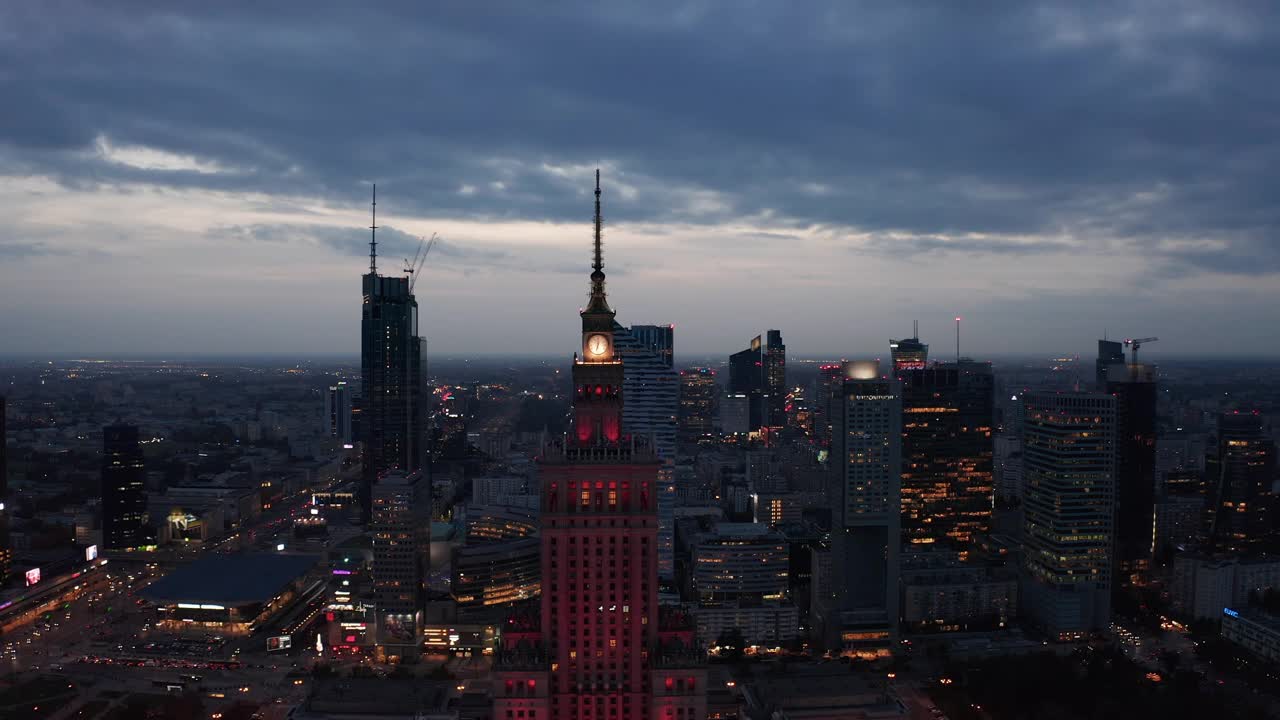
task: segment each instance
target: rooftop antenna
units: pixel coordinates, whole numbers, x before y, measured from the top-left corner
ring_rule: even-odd
[[[371,231],[370,252],[370,275],[377,275],[376,264],[376,231],[377,227],[376,222],[376,184],[374,182],[372,196],[372,222],[370,227]]]
[[[918,325],[918,320],[913,320],[913,338],[919,340]]]
[[[956,325],[956,363],[959,364],[961,356],[960,355],[960,327],[962,318],[958,315],[955,319]]]

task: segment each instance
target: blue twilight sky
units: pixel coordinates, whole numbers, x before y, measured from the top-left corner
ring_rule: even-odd
[[[378,182],[382,269],[397,271],[421,234],[443,235],[416,287],[432,352],[571,352],[588,282],[592,168],[603,168],[610,297],[623,323],[676,323],[678,351],[728,353],[768,327],[781,328],[792,354],[879,354],[919,317],[924,340],[948,347],[955,315],[963,315],[968,353],[1088,352],[1099,335],[1159,335],[1153,353],[1280,352],[1280,17],[1273,3],[1140,2],[1046,3],[514,2],[3,3],[0,15],[0,352],[356,352],[371,182]]]

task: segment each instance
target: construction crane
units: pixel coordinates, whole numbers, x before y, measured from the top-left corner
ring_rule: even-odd
[[[1142,345],[1158,341],[1157,337],[1142,338],[1134,339],[1127,338],[1123,340],[1123,345],[1127,347],[1131,348],[1131,365],[1137,365],[1137,355],[1139,350]]]
[[[433,233],[429,240],[421,238],[412,260],[405,258],[404,260],[405,266],[403,270],[409,278],[409,292],[412,293],[416,284],[416,280],[427,257],[437,240],[437,234]]]

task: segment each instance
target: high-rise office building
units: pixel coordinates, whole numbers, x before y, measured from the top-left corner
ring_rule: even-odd
[[[674,368],[674,324],[666,325],[634,325],[627,329],[635,340],[648,348],[660,357],[668,369]]]
[[[831,461],[833,486],[829,494],[833,502],[832,555],[833,597],[827,597],[821,621],[827,644],[843,652],[864,656],[886,656],[894,646],[898,633],[899,569],[901,504],[902,395],[899,381],[881,375],[878,361],[845,362],[841,393],[842,403],[836,424]]]
[[[693,367],[680,372],[680,408],[678,422],[678,435],[681,440],[688,442],[695,442],[710,435],[714,432],[717,409],[717,398],[719,391],[715,370],[704,367]]]
[[[664,354],[671,347],[669,334],[664,345],[653,346],[641,339],[644,333],[636,334],[633,329],[614,323],[612,345],[624,368],[624,388],[627,400],[623,420],[630,433],[639,436],[652,436],[657,451],[664,460],[675,461],[677,424],[680,410],[680,374],[667,364]],[[658,328],[670,330],[667,326],[641,326]]]
[[[8,480],[7,447],[6,400],[5,396],[0,395],[0,502],[3,502],[7,496]]]
[[[496,506],[468,506],[465,544],[453,548],[451,593],[461,621],[497,622],[503,620],[515,603],[539,596],[541,559],[536,516],[524,508]]]
[[[1156,415],[1157,387],[1154,367],[1140,364],[1114,365],[1106,367],[1105,391],[1116,398],[1116,447],[1117,463],[1116,486],[1116,572],[1114,591],[1130,583],[1133,577],[1148,570],[1154,551],[1154,535],[1156,488]]]
[[[727,435],[737,435],[751,432],[750,421],[751,397],[743,393],[726,393],[719,401],[719,413],[721,431]]]
[[[1213,547],[1218,550],[1239,551],[1270,549],[1275,531],[1275,522],[1271,515],[1274,501],[1273,484],[1276,478],[1277,452],[1275,443],[1266,431],[1262,416],[1254,412],[1234,411],[1218,415],[1216,441],[1206,460],[1206,478],[1211,496],[1210,509],[1211,514],[1210,539]]]
[[[422,613],[425,597],[425,585],[430,539],[430,486],[420,473],[389,472],[378,478],[372,490],[371,530],[373,559],[372,576],[378,627],[378,644],[385,656],[403,658],[416,656],[421,639]]]
[[[691,578],[694,590],[702,604],[783,599],[787,595],[789,584],[789,549],[785,536],[760,523],[737,523],[721,522],[710,532],[700,534],[693,540]]]
[[[362,392],[360,437],[363,443],[363,470],[358,496],[366,523],[371,515],[371,490],[377,478],[393,469],[408,474],[422,468],[425,452],[423,381],[423,342],[418,333],[418,305],[414,296],[411,276],[397,277],[379,275],[376,265],[376,195],[371,229],[370,270],[363,278],[362,339]]]
[[[1022,396],[1025,412],[1023,428],[1024,544],[1022,608],[1027,616],[1050,636],[1062,640],[1078,639],[1109,624],[1114,541],[1116,456],[1115,397],[1099,393],[1035,391]]]
[[[1098,340],[1098,352],[1095,364],[1095,386],[1100,391],[1105,391],[1110,367],[1114,365],[1122,365],[1126,364],[1123,342],[1105,340]]]
[[[145,463],[140,445],[138,427],[129,425],[111,425],[103,429],[104,445],[101,482],[102,502],[103,544],[106,549],[133,549],[147,544],[148,538],[146,523]]]
[[[990,530],[993,495],[993,376],[990,364],[964,360],[960,363],[938,363],[926,369],[903,369],[896,372],[902,384],[902,539],[904,546],[919,548],[943,548],[967,553],[972,535]]]
[[[0,587],[6,582],[12,563],[12,551],[8,520],[9,514],[7,494],[8,482],[6,404],[6,398],[0,394]]]
[[[764,355],[761,337],[757,335],[751,342],[748,348],[730,356],[729,363],[729,380],[726,393],[731,396],[746,396],[748,408],[747,424],[748,432],[757,432],[766,422],[767,408],[763,359]]]
[[[841,362],[819,365],[815,387],[813,408],[814,412],[813,435],[815,443],[821,448],[830,448],[833,435],[833,426],[843,404],[842,390],[843,386],[844,370]]]
[[[919,341],[918,324],[912,337],[899,340],[890,340],[890,348],[893,373],[897,376],[906,371],[923,369],[927,366],[929,346]]]
[[[624,719],[699,717],[705,716],[705,673],[686,651],[674,654],[660,642],[657,591],[658,500],[656,496],[661,459],[647,438],[629,434],[625,422],[625,369],[615,346],[615,312],[608,306],[603,269],[599,177],[597,173],[594,259],[589,303],[581,313],[582,333],[581,355],[573,360],[573,428],[563,442],[548,445],[540,459],[542,570],[541,609],[537,620],[512,618],[497,659],[494,716],[545,719]]]
[[[625,403],[623,411],[623,423],[632,435],[650,437],[663,463],[658,480],[658,510],[659,516],[658,573],[663,580],[674,577],[674,512],[676,497],[674,466],[676,454],[677,421],[680,405],[680,376],[671,365],[671,354],[673,347],[673,325],[655,325],[626,327],[614,322],[614,352],[623,362]]]
[[[349,445],[353,442],[352,423],[352,400],[351,389],[343,380],[334,385],[329,387],[325,396],[324,433],[329,437],[340,441],[344,444]]]
[[[765,412],[761,422],[770,427],[781,427],[786,425],[786,405],[788,390],[786,379],[786,347],[782,340],[780,330],[771,329],[766,331],[766,341],[762,355],[764,382],[764,391],[767,396],[765,403]]]

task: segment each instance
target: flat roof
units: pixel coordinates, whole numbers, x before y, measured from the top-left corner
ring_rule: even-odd
[[[268,601],[319,562],[320,556],[276,553],[244,553],[230,555],[214,554],[205,556],[178,568],[141,591],[142,596],[157,604],[185,602],[238,605]]]

